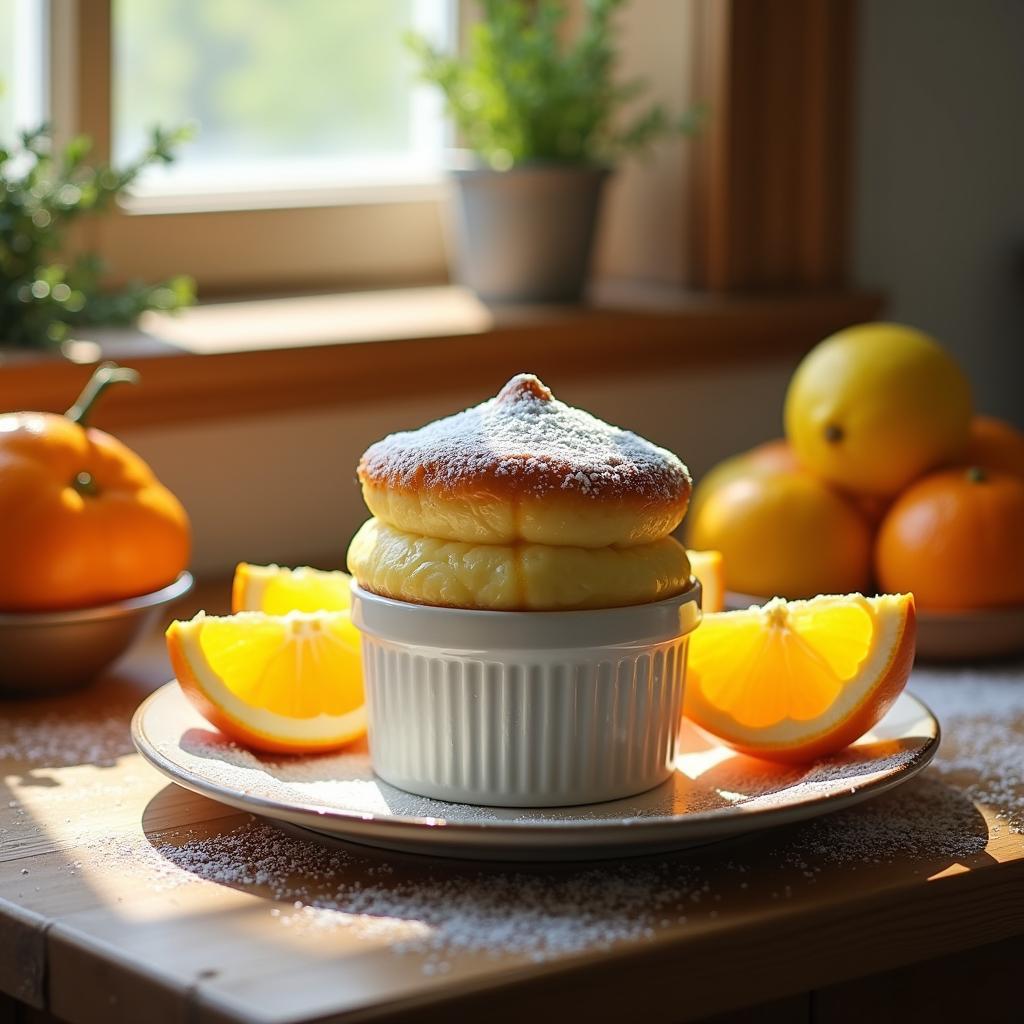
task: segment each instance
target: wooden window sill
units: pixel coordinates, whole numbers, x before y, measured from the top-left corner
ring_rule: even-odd
[[[834,329],[877,316],[882,303],[879,294],[861,291],[811,291],[733,296],[699,295],[661,287],[605,283],[588,306],[487,307],[455,286],[209,304],[174,318],[148,317],[136,331],[105,330],[84,335],[91,359],[111,358],[141,370],[142,387],[114,389],[105,401],[99,423],[109,429],[243,416],[400,397],[429,389],[434,393],[471,387],[490,393],[497,382],[523,369],[557,380],[698,368],[797,357]],[[91,368],[57,357],[12,351],[0,356],[0,409],[64,410],[76,395]]]

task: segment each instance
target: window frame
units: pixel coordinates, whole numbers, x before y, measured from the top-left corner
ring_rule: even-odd
[[[688,143],[682,189],[690,215],[687,236],[678,240],[684,270],[677,284],[724,293],[760,288],[836,288],[846,281],[852,150],[855,0],[794,0],[786,4],[765,4],[759,0],[693,0],[693,36],[678,43],[693,48],[693,96],[710,111],[704,130]],[[202,296],[333,287],[356,288],[438,283],[447,280],[442,183],[410,187],[392,186],[314,197],[296,194],[293,205],[272,204],[260,209],[187,210],[174,203],[155,213],[120,209],[83,222],[74,244],[100,253],[112,267],[112,284],[133,276],[156,279],[184,269],[196,279]],[[51,0],[51,102],[58,138],[82,131],[92,137],[97,159],[109,159],[111,135],[111,56],[112,0]],[[473,6],[457,0],[456,17],[460,38],[474,19]],[[569,0],[573,19],[581,17],[582,0]]]
[[[441,208],[445,185],[441,181],[282,192],[262,202],[245,196],[214,206],[209,198],[130,201],[82,223],[72,247],[99,252],[110,267],[112,285],[133,278],[158,279],[184,270],[194,277],[203,296],[258,290],[285,290],[335,286],[370,287],[445,281],[447,266]],[[52,0],[50,25],[51,111],[58,142],[80,133],[91,136],[95,160],[110,161],[112,134],[112,0]]]
[[[756,0],[695,0],[696,94],[703,98],[711,115],[707,128],[691,149],[690,200],[692,230],[688,239],[691,286],[722,293],[770,287],[805,289],[840,287],[847,281],[849,228],[852,192],[856,0],[795,0],[771,4]]]

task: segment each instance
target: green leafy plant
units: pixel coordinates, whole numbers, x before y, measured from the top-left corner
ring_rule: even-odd
[[[423,78],[440,87],[457,126],[468,145],[496,170],[526,161],[551,161],[609,165],[624,155],[644,150],[665,136],[695,130],[701,115],[696,109],[676,118],[654,102],[633,113],[627,110],[648,89],[644,80],[617,82],[613,15],[627,0],[586,0],[586,22],[574,41],[563,42],[566,0],[479,0],[484,19],[472,28],[466,57],[443,54],[420,35],[410,34],[406,41],[421,61]]]
[[[172,310],[194,302],[194,283],[184,275],[158,284],[133,283],[115,292],[103,287],[104,264],[95,254],[87,253],[63,263],[67,229],[80,217],[103,210],[151,164],[171,162],[176,146],[189,136],[188,130],[154,130],[149,145],[136,161],[120,169],[90,166],[87,161],[91,143],[85,136],[74,139],[60,152],[54,155],[50,130],[45,126],[21,134],[18,147],[0,149],[0,344],[38,348],[59,346],[78,327],[100,324],[125,324],[133,322],[144,310]]]

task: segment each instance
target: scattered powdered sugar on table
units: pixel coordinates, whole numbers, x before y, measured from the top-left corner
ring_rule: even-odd
[[[944,731],[939,754],[923,777],[878,800],[811,822],[802,828],[790,846],[789,863],[802,859],[851,865],[888,862],[906,856],[962,861],[983,853],[989,839],[1004,829],[1016,836],[1024,833],[1024,664],[1020,662],[976,668],[916,668],[911,681],[913,692],[930,706]],[[986,808],[996,821],[987,825],[978,808]]]
[[[293,928],[350,927],[360,933],[394,940],[396,952],[419,953],[443,971],[444,957],[459,951],[519,955],[536,960],[650,937],[670,906],[701,886],[695,872],[680,864],[613,865],[546,872],[482,870],[471,866],[437,863],[409,868],[407,858],[396,857],[397,865],[331,848],[286,834],[269,825],[256,822],[226,834],[157,846],[155,850],[173,866],[200,878],[236,887],[260,887],[286,907],[274,908],[283,925]]]
[[[1024,661],[981,669],[917,670],[912,680],[915,691],[930,706],[942,725],[945,736],[935,770],[971,800],[995,810],[997,818],[1016,834],[1024,834]]]
[[[1015,839],[1024,831],[1024,664],[976,670],[916,669],[911,687],[938,715],[945,733],[939,756],[922,776],[882,797],[817,820],[682,854],[605,863],[513,868],[418,858],[308,840],[253,818],[241,825],[197,824],[187,829],[94,838],[80,855],[143,876],[151,889],[172,891],[183,885],[220,884],[271,899],[267,911],[284,928],[315,933],[339,929],[387,943],[393,951],[418,956],[426,974],[451,971],[454,955],[513,956],[539,961],[651,939],[661,929],[703,924],[765,899],[794,900],[822,885],[842,887],[849,872],[898,871],[898,877],[929,877],[954,863],[976,863],[994,831]],[[243,750],[229,749],[213,733],[196,730],[190,741],[194,756],[230,760],[226,770],[249,771],[263,763]],[[331,757],[278,762],[290,785],[330,787]],[[798,785],[845,784],[856,767],[842,758],[813,768]],[[352,797],[375,787],[366,762],[364,777],[349,777]],[[750,779],[723,773],[716,780],[721,789],[750,787]],[[887,767],[896,767],[904,752],[896,751]],[[776,785],[793,784],[793,777],[781,774]],[[509,812],[530,819],[537,812]]]
[[[389,943],[394,952],[420,955],[426,973],[445,973],[455,954],[514,955],[537,961],[649,939],[661,928],[715,919],[726,896],[729,906],[766,895],[752,887],[767,860],[780,880],[768,897],[783,900],[799,897],[802,887],[840,883],[847,872],[869,871],[879,864],[908,864],[907,869],[926,876],[983,853],[990,831],[975,804],[984,805],[1010,834],[1024,830],[1024,766],[1019,752],[1024,731],[1024,672],[1021,665],[973,671],[918,669],[912,687],[938,714],[946,733],[939,756],[923,776],[878,799],[820,819],[741,841],[676,855],[605,863],[513,869],[415,858],[311,842],[257,820],[223,833],[159,836],[145,853],[125,853],[152,875],[154,885],[173,887],[198,879],[261,893],[277,901],[269,911],[285,928],[301,930],[348,929]],[[846,785],[861,769],[853,752],[802,774],[775,773],[776,787]],[[298,787],[330,786],[331,757],[278,762],[273,770]],[[226,759],[237,770],[251,771],[263,762],[207,733],[190,739],[195,756]],[[726,772],[717,778],[718,787],[748,793],[755,780]],[[899,750],[880,758],[877,769],[899,767],[908,752]],[[375,786],[367,761],[363,778],[349,777],[349,785]],[[548,812],[512,812],[520,820],[542,819]],[[402,811],[415,814],[416,797]],[[653,813],[671,812],[664,802]],[[345,794],[368,796],[369,788]]]
[[[10,759],[40,767],[61,767],[81,764],[110,765],[123,755],[134,752],[129,730],[130,721],[139,699],[138,692],[95,701],[84,707],[76,700],[63,698],[46,703],[46,710],[37,711],[33,702],[8,705],[0,725],[0,760]]]

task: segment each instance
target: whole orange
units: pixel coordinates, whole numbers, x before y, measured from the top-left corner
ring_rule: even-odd
[[[747,474],[751,467],[774,469],[799,469],[799,464],[787,440],[783,438],[777,438],[762,443],[746,451],[730,456],[718,463],[698,480],[691,497],[686,520],[691,523],[699,514],[700,507],[707,497],[730,480]]]
[[[744,456],[752,463],[765,468],[790,469],[795,470],[800,468],[800,464],[789,442],[784,438],[777,438],[762,443],[752,448]]]
[[[1024,478],[1024,433],[1005,421],[990,416],[978,415],[972,418],[969,429],[969,439],[965,462],[970,465],[977,465],[992,470],[1001,470]]]
[[[105,367],[104,384],[94,381],[68,415],[32,412],[9,413],[0,418],[0,610],[17,612],[65,609],[96,605],[153,591],[172,582],[188,563],[191,531],[184,508],[138,455],[112,436],[68,417],[84,419],[97,395],[113,380],[122,379]]]
[[[795,470],[803,468],[790,442],[783,437],[762,443],[737,458],[745,459],[747,463],[763,467]],[[872,527],[878,527],[890,503],[890,499],[882,496],[848,491],[841,487],[836,488],[853,504]]]
[[[877,579],[886,592],[912,592],[920,609],[945,611],[1024,604],[1024,481],[1010,474],[976,467],[958,467],[935,472],[914,484],[896,500],[882,523],[876,543],[875,560]]]
[[[870,582],[871,534],[867,523],[849,501],[807,472],[801,470],[754,467],[720,485],[702,501],[688,527],[687,542],[690,547],[719,550],[723,554],[726,583],[730,590],[759,596],[810,597],[823,593],[844,593],[867,590]]]

